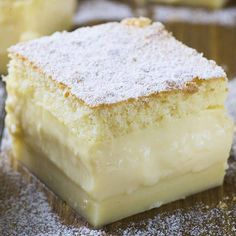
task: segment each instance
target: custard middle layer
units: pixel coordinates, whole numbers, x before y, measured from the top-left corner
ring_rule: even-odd
[[[164,120],[156,126],[130,133],[116,138],[110,139],[92,146],[87,144],[79,139],[75,135],[71,134],[65,125],[57,120],[50,112],[41,107],[21,98],[21,105],[16,113],[9,113],[7,119],[10,124],[10,131],[16,139],[24,139],[35,150],[39,150],[67,176],[77,184],[93,198],[98,200],[102,200],[115,195],[122,194],[129,194],[143,186],[151,186],[157,184],[160,180],[174,178],[188,173],[201,171],[208,168],[216,163],[225,162],[225,167],[230,147],[232,136],[232,123],[225,115],[221,109],[201,111],[197,116],[186,116],[181,119]]]

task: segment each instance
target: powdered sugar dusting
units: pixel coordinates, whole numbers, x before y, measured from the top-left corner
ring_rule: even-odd
[[[46,73],[46,75],[57,81],[66,85],[71,88],[71,93],[91,106],[97,106],[101,104],[112,104],[132,98],[136,98],[149,95],[157,92],[166,91],[174,88],[179,89],[184,88],[186,83],[197,77],[204,79],[208,79],[225,76],[224,71],[212,61],[205,59],[201,54],[177,41],[167,32],[161,23],[154,23],[149,26],[141,28],[126,25],[114,22],[92,27],[87,27],[79,29],[71,33],[57,33],[52,36],[39,39],[24,43],[11,47],[10,52],[19,54],[27,59]]]
[[[234,235],[236,232],[236,224],[234,219],[236,211],[236,203],[231,200],[233,199],[225,197],[219,204],[212,208],[208,210],[208,206],[202,203],[198,203],[194,206],[186,210],[180,208],[170,213],[161,213],[150,219],[139,222],[138,226],[134,223],[130,223],[126,229],[120,233],[120,235],[127,236],[143,236],[156,235],[160,236],[171,235],[176,235],[180,236],[187,235],[195,236],[204,235],[224,235],[224,233],[228,233],[225,235]],[[222,225],[229,225],[228,230],[217,223],[222,221]],[[234,222],[230,227],[231,222]],[[231,203],[228,202],[232,201]]]

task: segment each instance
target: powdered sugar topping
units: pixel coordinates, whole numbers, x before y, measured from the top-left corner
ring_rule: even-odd
[[[155,93],[169,90],[174,88],[179,89],[184,88],[186,83],[197,77],[204,79],[208,79],[225,76],[224,71],[212,61],[207,60],[200,54],[179,42],[167,32],[161,23],[154,23],[148,26],[140,28],[140,27],[129,26],[115,22],[92,27],[87,27],[79,29],[71,33],[64,32],[55,34],[49,37],[44,37],[40,39],[24,43],[11,47],[10,52],[18,54],[26,58],[50,77],[56,81],[64,84],[71,89],[71,93],[91,106],[97,106],[101,104],[112,104],[132,98],[136,98],[149,95]]]

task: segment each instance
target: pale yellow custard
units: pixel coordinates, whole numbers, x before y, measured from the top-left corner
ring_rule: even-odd
[[[7,69],[6,66],[9,59],[7,55],[7,48],[15,44],[20,41],[24,41],[53,33],[53,32],[63,30],[67,30],[71,28],[72,24],[72,18],[75,11],[76,5],[76,0],[0,0],[0,74],[5,73]]]
[[[100,226],[190,195],[222,184],[232,141],[233,124],[226,114],[224,103],[227,93],[227,82],[224,71],[212,61],[208,61],[200,54],[177,41],[168,33],[160,23],[152,23],[147,18],[126,19],[121,23],[110,23],[92,27],[81,28],[71,33],[57,33],[52,36],[14,46],[10,50],[11,59],[7,81],[7,114],[6,123],[13,141],[13,154],[18,159],[90,222],[93,226]]]

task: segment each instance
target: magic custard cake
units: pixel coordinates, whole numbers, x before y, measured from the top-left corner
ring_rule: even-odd
[[[232,141],[233,131],[233,124],[227,115],[224,104],[227,93],[227,80],[224,71],[212,61],[208,60],[194,50],[184,45],[167,32],[161,23],[152,23],[146,18],[124,19],[121,23],[114,22],[91,27],[81,28],[73,32],[56,33],[51,36],[19,44],[10,48],[9,52],[11,58],[7,83],[8,96],[6,105],[7,115],[6,121],[13,143],[13,155],[83,216],[94,226],[100,226],[129,216],[222,184]]]
[[[167,4],[174,4],[178,5],[181,4],[185,4],[195,6],[199,6],[211,8],[220,8],[224,6],[228,0],[137,0],[135,1],[146,2],[155,2]]]
[[[7,52],[7,48],[12,45],[17,43],[17,42],[39,37],[39,36],[51,34],[56,31],[67,30],[71,28],[73,14],[75,10],[76,6],[76,0],[0,0],[0,74],[6,72],[7,68],[6,66],[8,62]]]

